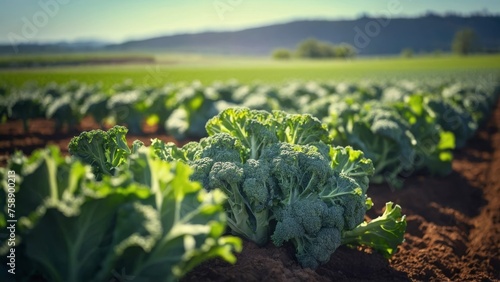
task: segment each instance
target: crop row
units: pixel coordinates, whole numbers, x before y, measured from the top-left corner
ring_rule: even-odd
[[[87,85],[74,82],[63,85],[50,84],[41,88],[25,88],[7,93],[2,97],[0,110],[5,119],[23,119],[27,131],[30,118],[40,117],[53,118],[56,122],[56,130],[61,130],[66,123],[71,130],[84,116],[92,116],[100,126],[117,124],[126,125],[131,133],[140,134],[144,124],[158,125],[159,130],[180,140],[187,138],[195,139],[207,136],[204,128],[207,121],[227,107],[239,106],[268,111],[283,110],[292,113],[308,113],[316,117],[326,124],[332,138],[332,145],[351,146],[362,151],[374,163],[375,173],[371,180],[376,183],[386,182],[395,187],[401,187],[404,178],[416,172],[444,175],[451,171],[452,149],[463,147],[490,114],[499,94],[497,81],[478,78],[473,83],[439,79],[430,82],[414,81],[347,83],[291,83],[281,87],[259,84],[244,85],[236,82],[220,83],[204,86],[196,82],[189,84],[170,84],[160,88],[136,87],[129,83],[120,84],[106,91],[97,85]]]
[[[281,111],[268,112],[243,108],[228,108],[209,120],[206,126],[207,137],[179,148],[173,143],[165,143],[155,138],[149,147],[136,139],[129,148],[126,138],[127,128],[116,126],[107,131],[93,130],[73,138],[68,146],[71,157],[63,157],[55,146],[39,150],[28,158],[17,152],[9,161],[7,168],[2,169],[3,187],[0,191],[0,226],[4,231],[14,217],[19,221],[13,242],[4,241],[0,248],[2,269],[9,265],[9,250],[15,249],[15,257],[20,263],[16,273],[21,280],[64,281],[108,281],[120,275],[143,281],[172,281],[182,276],[195,266],[210,258],[219,257],[230,262],[235,262],[234,252],[241,251],[241,239],[226,234],[226,230],[261,245],[271,241],[278,247],[288,241],[296,247],[296,259],[303,267],[314,268],[329,261],[331,254],[341,245],[370,247],[388,258],[395,253],[404,236],[406,222],[400,206],[388,202],[383,214],[369,222],[364,221],[366,211],[374,204],[366,194],[374,166],[361,152],[348,147],[333,147],[325,125],[311,115],[291,114]]]

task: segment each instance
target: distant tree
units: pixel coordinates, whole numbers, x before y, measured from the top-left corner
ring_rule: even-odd
[[[342,58],[351,58],[355,57],[357,52],[355,48],[351,45],[346,43],[343,43],[336,46],[334,46],[335,52],[335,57]]]
[[[401,52],[401,56],[405,58],[409,58],[413,57],[414,54],[413,49],[409,48],[403,48]]]
[[[322,41],[318,42],[319,58],[334,58],[336,55],[336,51],[335,46],[330,44],[326,42],[320,42]]]
[[[356,51],[354,47],[348,44],[344,43],[337,45],[332,44],[327,42],[321,41],[311,38],[303,41],[299,43],[297,47],[296,52],[297,57],[304,58],[336,58],[334,57],[343,58],[350,58],[356,56]]]
[[[474,30],[470,28],[466,28],[460,30],[456,32],[455,36],[452,42],[452,51],[457,54],[462,55],[467,55],[478,51],[479,49],[478,38]]]
[[[279,49],[275,49],[272,53],[272,55],[273,59],[280,60],[286,60],[290,59],[292,55],[290,51],[286,49],[280,48]]]
[[[298,44],[296,51],[297,56],[301,58],[322,58],[331,56],[331,50],[329,50],[327,43],[314,39],[315,38],[311,38],[303,41]]]

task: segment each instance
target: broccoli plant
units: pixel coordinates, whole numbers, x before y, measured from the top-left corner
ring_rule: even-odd
[[[16,236],[16,257],[22,260],[16,271],[16,279],[27,281],[43,279],[49,281],[113,281],[115,271],[125,271],[128,277],[141,281],[177,281],[194,267],[206,260],[218,257],[231,263],[236,261],[233,251],[241,251],[241,239],[224,235],[226,221],[223,206],[224,196],[220,191],[206,192],[199,183],[188,181],[191,170],[186,164],[165,162],[154,158],[152,148],[142,147],[128,157],[114,176],[104,175],[99,182],[88,173],[89,167],[74,159],[64,158],[56,146],[43,150],[38,150],[28,158],[17,157],[8,164],[8,170],[16,169],[16,216],[19,220]],[[1,264],[6,265],[9,248],[6,240],[0,243]],[[0,227],[6,213],[2,208],[0,212]],[[0,198],[5,200],[3,186],[0,190]]]
[[[55,120],[55,132],[61,132],[65,123],[68,127],[69,131],[73,130],[80,121],[83,116],[80,112],[80,105],[77,104],[73,96],[69,93],[56,98],[45,100],[46,106],[46,117],[50,118]]]
[[[131,152],[131,151],[127,144],[125,136],[128,131],[124,126],[115,126],[108,131],[98,130],[94,130],[87,132],[82,132],[79,136],[72,138],[68,146],[70,154],[78,158],[83,162],[91,165],[94,174],[97,180],[102,179],[103,175],[113,175],[118,167],[122,164]]]
[[[178,102],[172,106],[174,109],[166,120],[164,124],[166,132],[173,136],[178,140],[182,140],[189,137],[194,138],[206,137],[206,133],[204,127],[207,121],[218,113],[225,105],[225,101],[217,101],[217,97],[213,97],[203,89],[199,83],[194,83],[189,88],[188,86],[174,95]]]
[[[478,125],[473,119],[472,114],[459,107],[453,103],[440,97],[426,97],[426,101],[425,104],[429,111],[431,113],[436,116],[437,122],[441,126],[443,130],[452,132],[455,136],[456,147],[461,148],[465,146],[467,141],[473,136],[477,129]]]
[[[107,108],[110,113],[110,117],[114,122],[116,124],[121,125],[126,124],[131,133],[138,134],[142,133],[142,123],[145,118],[145,113],[147,109],[147,106],[145,102],[145,96],[140,89],[118,93],[112,95],[107,101]]]
[[[21,119],[23,124],[23,129],[26,134],[29,130],[29,120],[33,118],[42,117],[42,107],[40,97],[37,93],[33,93],[21,91],[12,93],[7,99],[5,103],[6,115],[9,119]]]
[[[272,176],[277,179],[279,192],[277,197],[278,201],[272,208],[277,220],[275,231],[271,237],[274,243],[279,246],[286,241],[291,241],[297,249],[296,257],[303,266],[315,268],[320,264],[327,262],[331,254],[341,245],[341,238],[343,230],[352,230],[363,221],[364,215],[368,207],[366,195],[356,181],[344,174],[340,174],[332,169],[329,157],[314,146],[308,145],[293,145],[286,143],[280,143],[269,147],[263,155],[273,166],[271,170]]]
[[[410,126],[410,130],[416,138],[415,157],[413,164],[415,170],[424,170],[432,174],[439,175],[445,175],[451,172],[452,151],[455,147],[455,137],[452,132],[444,131],[438,122],[436,116],[432,114],[426,106],[424,96],[422,95],[411,95],[406,97],[404,103],[397,103],[393,105],[400,115],[406,119]]]
[[[177,91],[172,87],[166,87],[153,92],[146,97],[145,103],[148,110],[147,112],[149,116],[148,116],[146,121],[151,125],[158,125],[158,130],[164,131],[164,125],[166,121],[175,109],[176,103],[176,98]]]
[[[414,136],[410,130],[410,124],[404,119],[392,108],[373,103],[368,103],[363,106],[356,104],[352,101],[347,100],[334,106],[333,114],[329,118],[328,123],[331,127],[334,144],[344,146],[349,145],[363,152],[367,158],[371,159],[375,168],[374,175],[371,179],[372,182],[379,183],[385,181],[394,187],[401,187],[402,183],[399,177],[400,174],[407,171],[413,171],[414,167],[414,161],[416,153],[415,146],[417,142]]]
[[[95,93],[84,101],[80,108],[80,112],[81,116],[92,116],[95,122],[98,123],[102,130],[104,126],[104,120],[108,117],[107,102],[109,98],[108,96],[102,93]]]
[[[371,206],[371,201],[366,194],[368,187],[369,178],[373,173],[373,164],[360,152],[348,147],[333,147],[322,140],[330,141],[326,129],[318,120],[308,115],[290,115],[283,112],[275,112],[271,113],[243,108],[229,108],[210,120],[206,125],[209,136],[197,142],[191,142],[178,149],[172,143],[166,144],[158,140],[153,140],[156,155],[163,160],[179,160],[187,163],[195,170],[190,179],[198,181],[209,191],[219,188],[225,193],[228,199],[226,206],[228,225],[234,233],[262,245],[270,239],[278,246],[290,241],[297,249],[296,256],[302,266],[314,268],[328,261],[331,254],[341,245],[344,232],[355,230],[363,221],[365,213]],[[387,237],[387,246],[398,245],[402,240],[402,235],[396,239]],[[359,231],[359,234],[374,232],[371,226]],[[395,226],[405,229],[394,218],[390,218]]]

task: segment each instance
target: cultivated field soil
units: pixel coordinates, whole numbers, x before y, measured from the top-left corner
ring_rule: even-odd
[[[371,185],[368,192],[376,206],[368,213],[372,217],[382,213],[382,208],[387,201],[392,201],[402,206],[407,218],[408,225],[404,243],[400,247],[398,253],[388,260],[376,253],[372,253],[368,250],[340,247],[332,256],[330,262],[315,270],[301,268],[294,259],[294,251],[292,245],[278,248],[270,244],[264,247],[259,247],[250,242],[245,242],[243,251],[239,254],[237,263],[232,265],[217,259],[209,261],[199,266],[185,277],[184,281],[369,281],[406,281],[410,280],[437,281],[500,281],[500,101],[494,113],[487,124],[483,125],[465,149],[456,150],[453,165],[453,173],[446,177],[413,176],[406,180],[404,189],[393,191],[386,185]],[[21,121],[10,122],[0,125],[0,162],[4,165],[9,155],[15,148],[23,150],[27,154],[50,143],[60,146],[62,150],[67,152],[67,145],[72,136],[79,132],[66,132],[62,134],[54,134],[52,121],[36,120],[31,123],[30,134],[23,134]],[[149,138],[156,137],[168,141],[174,140],[159,134],[142,136],[127,135],[129,142],[139,138],[149,144]],[[89,119],[83,121],[78,130],[90,130],[96,125]]]

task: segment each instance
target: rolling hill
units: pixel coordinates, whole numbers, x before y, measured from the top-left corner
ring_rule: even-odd
[[[478,37],[481,46],[485,51],[496,52],[500,50],[500,16],[463,16],[451,15],[443,16],[431,14],[416,18],[399,18],[385,19],[364,17],[353,20],[304,20],[245,29],[236,31],[207,32],[192,34],[179,34],[126,42],[119,44],[99,46],[89,50],[130,51],[157,51],[188,52],[206,54],[239,55],[269,55],[273,49],[280,47],[292,49],[301,41],[308,38],[314,38],[335,43],[348,43],[356,47],[360,55],[373,55],[398,54],[404,48],[411,48],[416,52],[449,51],[452,39],[457,31],[466,27],[474,29]],[[57,45],[23,45],[19,46],[20,51],[31,52],[38,49],[48,51],[52,49],[56,51],[79,49]],[[0,52],[12,52],[12,48],[8,46],[2,46]]]

